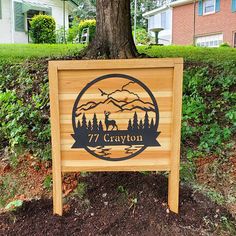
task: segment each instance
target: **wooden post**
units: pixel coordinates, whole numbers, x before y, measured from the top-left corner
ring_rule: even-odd
[[[49,62],[49,76],[50,98],[50,105],[51,127],[52,147],[52,151],[53,185],[53,213],[55,214],[62,215],[62,190],[61,169],[61,164],[60,141],[60,132],[59,115],[59,111],[58,88],[58,82],[57,67],[53,64]]]
[[[172,128],[171,133],[172,137],[171,150],[171,163],[169,175],[168,180],[168,203],[170,210],[178,214],[179,208],[179,176],[180,154],[180,149],[181,129],[181,125],[182,103],[182,88],[183,68],[183,64],[175,64],[174,70],[173,89],[173,100],[172,107],[173,105],[172,122]]]

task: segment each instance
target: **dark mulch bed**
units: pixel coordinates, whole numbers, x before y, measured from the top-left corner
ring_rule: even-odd
[[[52,201],[47,199],[37,200],[25,203],[21,209],[13,213],[5,213],[0,215],[0,235],[88,235],[165,235],[182,235],[218,235],[220,218],[223,215],[229,217],[227,211],[213,203],[202,194],[192,191],[189,187],[182,186],[180,193],[180,213],[177,215],[168,211],[167,204],[167,179],[163,176],[154,173],[147,175],[140,173],[124,173],[101,173],[91,174],[86,177],[79,177],[79,181],[87,184],[87,189],[84,197],[71,197],[67,199],[69,207],[63,217],[53,216],[52,211]]]

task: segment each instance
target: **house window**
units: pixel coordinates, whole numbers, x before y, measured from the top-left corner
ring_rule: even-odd
[[[152,17],[149,17],[148,24],[148,28],[150,29],[154,28],[154,16],[150,16]]]
[[[162,12],[161,15],[161,27],[165,29],[166,27],[166,12]]]
[[[44,14],[46,13],[42,11],[42,12],[35,10],[29,10],[28,12],[27,10],[26,17],[26,25],[27,23],[26,27],[27,31],[30,31],[31,27],[30,22],[35,15]]]
[[[210,14],[215,12],[216,0],[204,0],[203,3],[203,14]]]
[[[196,40],[196,45],[202,47],[219,47],[223,42],[223,34],[217,34],[215,35],[205,36],[197,37]]]

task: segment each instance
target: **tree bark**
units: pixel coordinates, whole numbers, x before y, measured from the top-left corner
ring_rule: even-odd
[[[96,13],[96,30],[95,37],[88,47],[87,51],[84,57],[87,58],[130,58],[137,57],[138,55],[137,49],[136,49],[132,35],[131,19],[130,6],[130,0],[97,0]]]

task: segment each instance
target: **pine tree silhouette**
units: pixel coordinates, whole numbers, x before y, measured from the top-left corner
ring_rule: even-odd
[[[142,118],[139,123],[139,130],[143,130],[144,126],[143,125]]]
[[[133,129],[132,124],[132,122],[130,118],[129,120],[127,129],[130,131]]]
[[[86,130],[87,128],[87,123],[85,114],[83,114],[82,119],[82,129]]]
[[[154,121],[152,117],[150,127],[151,130],[155,130]]]
[[[133,130],[136,130],[134,131],[138,130],[138,117],[136,111],[133,118]]]
[[[80,120],[78,120],[77,125],[77,129],[81,129],[81,125]]]
[[[87,129],[89,130],[87,131],[92,131],[92,124],[90,120],[89,120]]]
[[[103,131],[103,127],[102,122],[100,119],[99,126],[99,131]]]
[[[98,129],[98,123],[97,118],[95,113],[94,112],[93,123],[93,129],[92,127],[93,131],[97,131]]]
[[[147,111],[145,114],[144,123],[144,128],[145,130],[149,129],[149,119]]]

